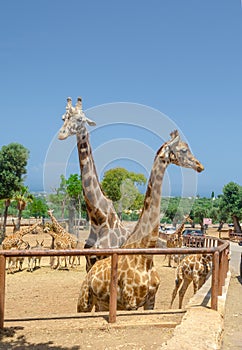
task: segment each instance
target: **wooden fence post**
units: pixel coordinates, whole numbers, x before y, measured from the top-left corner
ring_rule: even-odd
[[[115,323],[116,321],[117,298],[117,286],[118,266],[118,253],[117,255],[116,253],[112,255],[111,260],[111,271],[110,290],[110,294],[109,313],[109,323]]]
[[[3,329],[4,325],[4,315],[5,297],[5,276],[6,262],[6,258],[4,255],[0,255],[0,329]]]
[[[218,304],[218,291],[219,267],[219,252],[217,251],[213,254],[213,258],[212,275],[212,279],[211,298],[211,307],[213,310],[217,310]]]

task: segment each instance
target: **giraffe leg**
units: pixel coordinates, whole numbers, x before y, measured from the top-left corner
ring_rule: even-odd
[[[181,284],[182,280],[181,278],[177,277],[175,281],[175,285],[174,289],[172,293],[172,297],[170,305],[170,309],[172,306],[174,301],[178,290]]]
[[[71,266],[71,268],[74,268],[74,266],[77,266],[76,259],[77,261],[77,257],[76,256],[72,256],[71,258],[70,256],[69,263]]]
[[[198,289],[200,289],[206,281],[206,276],[201,276],[203,277],[200,277],[198,285]]]
[[[192,281],[188,279],[184,279],[183,282],[181,289],[179,291],[179,309],[183,308],[182,307],[182,304],[184,296],[188,287],[191,282]]]
[[[206,278],[205,276],[195,276],[197,277],[193,279],[193,284],[194,294],[198,293],[197,292],[202,286],[205,282]]]
[[[159,275],[155,270],[151,270],[150,276],[150,280],[149,291],[147,296],[146,301],[144,305],[144,310],[153,310],[155,305],[155,300],[156,294],[160,284],[160,279]]]
[[[168,267],[171,267],[171,261],[172,257],[170,253],[168,256]]]
[[[59,269],[61,264],[60,263],[60,258],[58,255],[56,259],[57,259],[57,263],[54,267],[53,265],[53,269],[57,269],[58,270]]]
[[[80,292],[77,303],[77,312],[89,312],[92,310],[94,301],[93,294],[89,286],[88,280],[87,277],[86,277],[82,284]]]

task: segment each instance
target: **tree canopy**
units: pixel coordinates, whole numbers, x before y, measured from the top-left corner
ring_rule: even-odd
[[[6,146],[2,146],[0,153],[0,199],[4,199],[11,198],[15,192],[19,191],[23,182],[23,175],[27,173],[26,167],[29,156],[29,151],[23,145],[16,143],[12,143]]]
[[[28,187],[26,186],[21,186],[20,190],[16,192],[15,193],[13,196],[13,200],[16,201],[17,205],[18,213],[18,220],[16,225],[16,229],[19,230],[20,228],[22,215],[23,209],[24,211],[27,205],[27,204],[32,202],[34,197],[29,191]]]
[[[48,207],[46,201],[46,199],[42,197],[33,197],[33,199],[28,205],[29,216],[30,215],[36,217],[34,218],[43,217],[47,217],[47,213]]]
[[[146,179],[144,175],[139,173],[129,172],[127,169],[123,168],[115,168],[109,170],[105,172],[103,179],[101,183],[102,188],[107,196],[114,202],[118,202],[121,199],[122,195],[122,187],[121,185],[127,180],[131,180],[133,184],[133,185],[137,186],[138,185],[143,185],[146,183]],[[130,187],[130,182],[129,185]]]
[[[223,194],[219,196],[219,208],[224,218],[232,220],[234,224],[235,231],[240,232],[241,232],[240,222],[238,221],[242,219],[242,186],[239,185],[233,182],[231,182],[229,183],[223,187]]]
[[[11,199],[17,191],[20,191],[23,184],[23,175],[27,173],[27,169],[26,168],[29,155],[29,151],[23,145],[16,143],[12,143],[2,147],[0,151],[0,199],[4,199],[5,203],[4,218],[0,241],[4,238],[6,226],[8,211],[11,201]]]

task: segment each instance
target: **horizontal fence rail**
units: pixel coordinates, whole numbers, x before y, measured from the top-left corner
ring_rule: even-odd
[[[223,241],[223,240],[211,237],[206,237],[204,240],[204,246],[197,248],[190,247],[180,248],[148,248],[144,249],[139,248],[135,249],[110,248],[106,249],[79,249],[57,250],[52,249],[36,250],[0,250],[0,329],[2,329],[4,325],[5,284],[6,272],[6,257],[24,257],[39,256],[43,257],[54,256],[85,256],[90,255],[107,256],[111,256],[111,269],[110,292],[109,315],[109,322],[113,324],[116,320],[117,294],[117,282],[118,260],[118,255],[133,255],[137,254],[156,255],[183,254],[213,254],[212,265],[212,275],[211,298],[211,308],[217,311],[218,296],[222,294],[222,287],[224,286],[229,266],[228,265],[229,242]]]

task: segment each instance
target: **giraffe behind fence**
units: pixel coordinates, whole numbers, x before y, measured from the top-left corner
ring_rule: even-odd
[[[84,248],[117,248],[122,246],[130,235],[130,230],[123,225],[114,208],[113,203],[110,199],[106,197],[100,185],[92,152],[88,131],[86,125],[96,125],[95,122],[87,118],[82,108],[82,100],[79,96],[75,107],[73,107],[71,98],[67,99],[66,113],[64,114],[62,118],[64,122],[58,136],[61,141],[72,135],[76,135],[77,141],[77,147],[79,159],[81,174],[83,191],[90,223],[90,233],[85,244]],[[86,256],[86,270],[89,271],[96,261],[105,257],[100,256],[96,256]]]
[[[205,282],[211,269],[212,254],[193,254],[191,255],[187,255],[181,262],[178,266],[176,274],[175,286],[173,291],[172,296],[170,307],[172,307],[174,301],[177,293],[179,289],[179,308],[182,308],[183,299],[187,289],[191,282],[193,282],[194,294],[198,291]]]
[[[41,221],[39,221],[34,224],[26,228],[23,228],[16,232],[5,237],[2,243],[2,249],[7,250],[13,248],[17,248],[19,244],[24,242],[23,240],[23,236],[27,234],[31,233],[36,230],[37,227],[41,227],[42,225]]]
[[[200,173],[204,169],[201,163],[194,157],[189,149],[188,145],[181,141],[178,132],[174,131],[171,135],[171,139],[162,146],[158,151],[154,161],[149,180],[146,193],[142,212],[138,221],[131,235],[121,248],[152,248],[156,247],[159,231],[158,232],[160,218],[161,190],[165,171],[170,163],[185,167],[192,168]],[[121,310],[135,310],[142,306],[146,309],[153,309],[155,302],[155,296],[159,286],[160,280],[159,276],[154,266],[152,255],[140,254],[142,255],[123,255],[119,257],[118,270],[118,285],[117,308]],[[77,311],[82,312],[91,311],[94,305],[98,311],[109,309],[109,295],[110,273],[111,257],[99,261],[98,260],[87,274],[82,284],[77,306]]]

